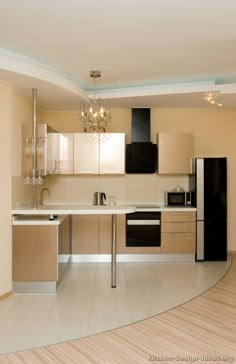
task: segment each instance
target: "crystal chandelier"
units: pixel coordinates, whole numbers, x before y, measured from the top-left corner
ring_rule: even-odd
[[[80,119],[83,124],[84,130],[86,133],[89,129],[90,130],[94,132],[98,131],[102,131],[105,132],[108,124],[111,120],[111,116],[109,108],[107,108],[104,104],[101,99],[97,99],[95,94],[95,96],[93,99],[89,99],[89,100],[88,104],[82,106],[81,108],[80,115]],[[94,79],[95,83],[97,79],[101,77],[101,72],[96,70],[92,70],[94,71],[90,71],[90,77]]]
[[[216,99],[217,99],[220,93],[218,92],[209,92],[205,95],[204,99],[209,103],[213,105],[215,105],[220,107],[224,106],[220,103],[218,103]]]

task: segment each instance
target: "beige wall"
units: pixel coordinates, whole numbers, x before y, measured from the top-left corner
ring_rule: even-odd
[[[30,203],[32,194],[31,188],[24,185],[23,177],[21,175],[21,124],[32,123],[33,112],[32,105],[32,100],[28,100],[22,95],[14,89],[13,91],[12,108],[12,113],[13,127],[11,132],[12,138],[12,151],[11,162],[12,174],[11,205],[13,208],[18,203],[22,201]]]
[[[11,189],[12,187],[13,194],[12,195],[17,197],[25,195],[25,191],[21,190],[22,182],[22,177],[20,177],[21,143],[21,124],[25,122],[29,122],[32,115],[31,108],[31,102],[27,100],[13,88],[6,84],[0,82],[0,121],[1,125],[0,142],[0,163],[1,177],[0,200],[0,280],[0,296],[12,290],[12,250],[11,227]]]
[[[232,250],[236,251],[236,241],[234,237],[234,227],[236,224],[236,208],[234,202],[236,199],[236,191],[234,187],[236,184],[236,145],[235,141],[236,127],[236,110],[212,109],[214,110],[169,109],[151,109],[151,138],[154,143],[156,139],[157,132],[191,132],[194,137],[195,156],[223,156],[227,157],[228,169],[228,250]],[[108,194],[115,194],[120,202],[163,202],[163,192],[167,189],[172,188],[177,184],[182,184],[186,189],[188,182],[185,176],[132,175],[125,175],[127,176],[109,177],[62,176],[58,177],[47,176],[45,181],[46,185],[53,190],[49,202],[58,201],[91,202],[93,193],[96,190],[104,191]],[[68,132],[82,132],[82,127],[76,112],[46,112],[42,114],[42,121],[47,123],[59,131]],[[112,121],[107,130],[109,132],[126,132],[126,142],[130,143],[131,121],[131,109],[112,109]]]
[[[10,212],[11,204],[10,206],[11,174],[11,130],[12,116],[11,112],[12,92],[11,88],[8,86],[0,83],[0,121],[1,125],[0,142],[0,163],[1,177],[0,200],[0,232],[1,230],[0,239],[0,296],[12,290],[12,262],[11,255],[12,257],[11,238],[11,217]]]

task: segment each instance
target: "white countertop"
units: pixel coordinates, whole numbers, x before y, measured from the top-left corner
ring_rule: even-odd
[[[86,205],[46,205],[38,208],[22,207],[12,209],[12,215],[22,215],[20,214],[27,215],[66,215],[70,214],[75,215],[94,215],[101,214],[105,215],[116,214],[123,214],[135,212],[136,209],[135,206],[125,205],[114,205],[110,206],[106,205],[102,206]]]
[[[36,215],[28,214],[24,215],[21,214],[14,216],[12,218],[12,224],[13,226],[18,225],[45,225],[59,225],[66,219],[68,215],[60,215],[55,218],[52,220],[50,220],[48,215]]]
[[[136,209],[137,212],[141,211],[144,212],[160,211],[161,212],[165,211],[172,212],[185,212],[196,211],[196,208],[194,207],[175,207],[157,206],[159,207],[153,206],[137,206]]]
[[[196,207],[170,207],[155,205],[149,205],[147,204],[143,205],[139,204],[119,205],[107,205],[97,206],[91,205],[69,204],[54,204],[50,205],[41,206],[37,208],[25,207],[18,207],[12,210],[12,215],[66,215],[70,214],[75,215],[91,215],[102,214],[106,215],[113,214],[124,214],[141,211],[149,212],[153,211],[184,212],[196,211]]]

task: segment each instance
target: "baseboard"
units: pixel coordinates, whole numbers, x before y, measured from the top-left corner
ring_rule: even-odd
[[[180,262],[195,262],[195,254],[116,254],[116,261],[117,263],[121,262],[125,263],[144,262],[148,263],[149,262],[171,262],[175,263]],[[72,254],[70,262],[73,263],[98,263],[111,262],[111,254]]]
[[[3,300],[8,297],[13,293],[12,289],[11,291],[4,293],[6,294],[0,295],[0,301]]]

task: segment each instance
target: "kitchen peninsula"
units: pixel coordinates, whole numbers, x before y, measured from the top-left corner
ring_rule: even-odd
[[[27,207],[17,208],[12,210],[13,219],[12,223],[13,227],[16,225],[26,225],[28,220],[28,224],[32,226],[32,222],[37,225],[41,224],[45,226],[45,221],[47,221],[47,225],[55,225],[55,221],[59,217],[66,215],[112,215],[112,226],[111,249],[111,287],[114,288],[116,287],[116,245],[117,215],[122,214],[126,214],[130,213],[135,212],[136,208],[133,206],[118,205],[110,206],[92,206],[88,205],[84,206],[72,205],[58,205],[56,206],[43,206],[39,208],[34,209]],[[48,216],[47,220],[40,218],[43,216]],[[36,218],[32,220],[32,216]]]

